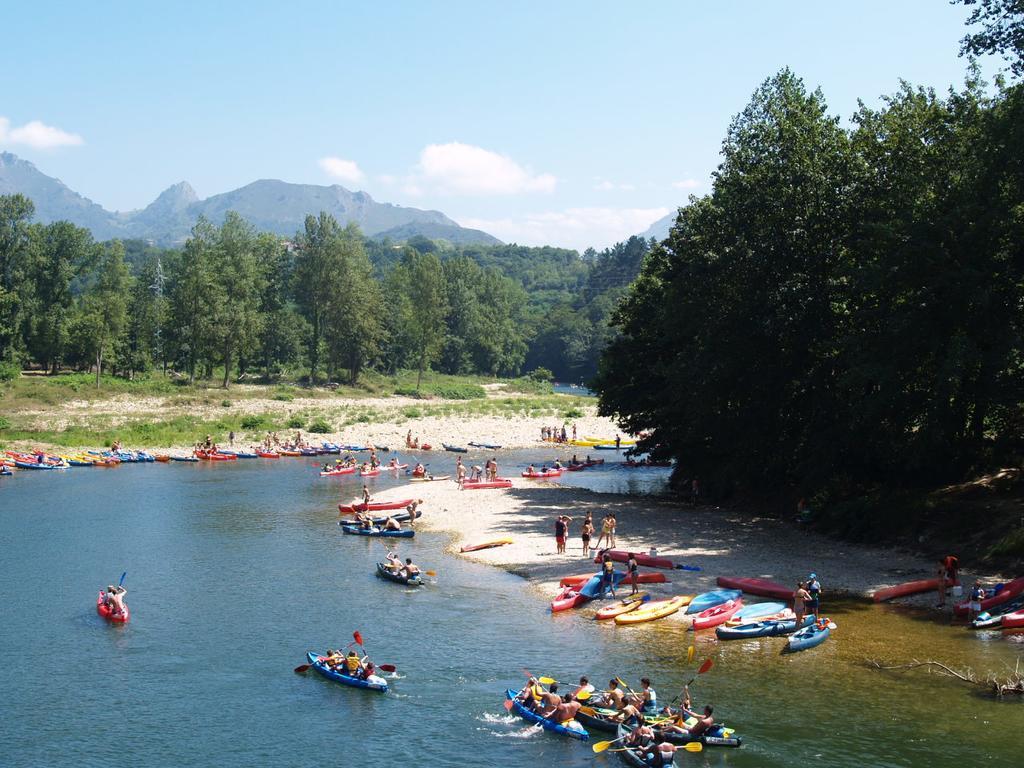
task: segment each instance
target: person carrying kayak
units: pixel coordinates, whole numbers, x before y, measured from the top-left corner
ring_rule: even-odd
[[[616,597],[614,578],[614,564],[609,554],[605,553],[603,557],[601,575],[601,592],[602,596],[607,596],[609,592],[614,597]]]
[[[127,592],[126,588],[119,586],[108,585],[107,591],[104,597],[105,604],[112,609],[113,615],[118,616],[125,614],[125,608],[123,600]]]

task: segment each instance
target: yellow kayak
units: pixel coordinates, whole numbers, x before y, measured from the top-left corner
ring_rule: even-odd
[[[683,595],[667,599],[651,602],[642,608],[615,617],[615,622],[620,625],[641,623],[660,619],[675,613],[688,604],[696,595]]]
[[[584,442],[594,445],[614,445],[615,442],[614,438],[610,439],[590,437],[589,436],[582,439],[581,443]],[[628,439],[620,439],[620,445],[636,445],[637,441]]]

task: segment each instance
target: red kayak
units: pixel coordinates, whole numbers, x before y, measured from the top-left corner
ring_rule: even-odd
[[[1006,614],[1001,618],[1001,627],[1006,628],[1019,628],[1024,627],[1024,610]]]
[[[373,477],[378,476],[382,473],[380,468],[375,468],[377,469],[373,469],[365,471],[360,471],[360,476],[365,477]]]
[[[994,596],[981,601],[981,610],[987,611],[994,607],[998,606],[1010,601],[1024,592],[1024,577],[1019,577],[1004,585],[1002,589]],[[964,616],[968,614],[969,607],[969,603],[965,601],[954,606],[954,613],[959,616]]]
[[[666,558],[656,557],[641,553],[634,553],[638,565],[657,568],[672,569],[676,569],[676,564],[672,561]],[[604,553],[609,555],[614,562],[628,562],[629,558],[630,552],[623,550],[604,550],[597,553],[594,559],[595,564],[602,562]]]
[[[739,598],[707,609],[697,614],[693,619],[692,625],[694,630],[698,630],[710,628],[717,626],[726,622],[738,611],[743,607],[743,599]]]
[[[500,488],[508,488],[512,487],[512,480],[499,478],[493,481],[464,481],[462,486],[463,490],[493,489]]]
[[[321,471],[319,476],[337,476],[353,474],[358,470],[358,466],[352,466],[350,467],[344,467],[327,471]]]
[[[280,458],[279,454],[275,452],[257,451],[257,456],[263,458],[277,459]]]
[[[573,589],[567,587],[561,591],[551,603],[551,612],[558,612],[577,608],[585,603],[590,599]],[[588,579],[594,577],[591,575]]]
[[[738,589],[748,594],[763,596],[785,601],[792,600],[795,588],[789,588],[781,584],[763,579],[755,578],[718,576],[717,581],[718,586],[731,589]]]
[[[534,472],[524,471],[520,475],[525,478],[540,479],[558,477],[562,474],[562,469],[548,469],[543,471],[539,471],[535,470]]]
[[[638,574],[638,583],[648,584],[661,583],[669,583],[666,575],[660,572],[642,572]],[[582,575],[570,576],[562,578],[559,585],[562,587],[572,587],[577,589],[588,581],[594,574],[584,574]],[[628,576],[623,579],[623,583],[629,583]]]
[[[343,514],[353,514],[358,511],[360,512],[371,511],[382,511],[403,509],[414,502],[412,498],[403,500],[390,502],[372,502],[368,505],[363,503],[349,504],[338,504],[339,511]]]
[[[104,591],[100,589],[97,603],[97,611],[100,616],[109,621],[117,623],[125,623],[129,621],[130,617],[130,610],[126,604],[123,613],[115,613],[113,609],[104,601]]]
[[[202,460],[217,461],[230,461],[237,460],[237,456],[230,454],[225,454],[203,451],[195,451],[196,457]]]
[[[877,590],[873,593],[873,599],[876,603],[900,597],[908,596],[937,590],[939,585],[939,580],[936,578],[913,581]],[[947,582],[950,588],[959,582],[951,583]]]

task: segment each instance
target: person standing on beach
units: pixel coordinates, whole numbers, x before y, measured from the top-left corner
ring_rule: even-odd
[[[577,440],[577,427],[576,423],[572,423],[572,440],[575,441]]]
[[[556,521],[555,529],[557,550],[557,554],[565,554],[565,549],[566,540],[568,533],[568,523],[573,519],[565,515],[559,515]]]
[[[235,434],[233,430],[229,432],[229,444],[232,448],[233,447],[235,436]]]
[[[610,539],[611,523],[611,516],[609,512],[604,517],[602,521],[602,526],[600,535],[596,545],[595,544],[595,549],[599,550],[602,548],[602,544],[606,539],[610,544],[611,538]]]
[[[806,604],[810,599],[810,595],[803,582],[797,582],[793,597],[793,609],[796,619],[795,625],[798,630],[801,628],[806,612]]]
[[[458,457],[456,464],[456,481],[461,488],[466,478],[466,471],[465,467],[462,462],[461,457]]]
[[[819,618],[820,608],[820,603],[821,585],[816,574],[812,572],[809,576],[809,580],[807,583],[807,591],[811,598],[807,603],[808,611],[813,612],[816,622]]]
[[[936,574],[937,578],[937,583],[938,601],[935,608],[941,608],[945,607],[946,597],[946,591],[948,587],[946,561],[940,558]]]
[[[496,457],[492,457],[490,464],[490,474],[489,478],[492,482],[497,479],[498,471],[498,465],[496,459]]]
[[[610,591],[611,597],[616,597],[614,574],[614,564],[609,554],[605,554],[603,558],[601,576],[602,574],[601,589],[602,596],[606,596]]]
[[[616,546],[616,539],[617,519],[614,513],[610,513],[608,517],[610,521],[609,534],[609,544],[612,549]]]
[[[591,512],[587,512],[582,528],[581,534],[583,553],[583,557],[589,557],[590,547],[590,542],[594,529]]]
[[[969,596],[968,611],[968,622],[973,621],[982,610],[982,601],[985,597],[985,591],[981,584],[980,580],[976,580],[974,587],[971,591]]]

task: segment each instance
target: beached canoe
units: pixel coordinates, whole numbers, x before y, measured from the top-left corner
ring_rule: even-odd
[[[1024,610],[1020,610],[1015,612],[1006,614],[1001,617],[1001,628],[1019,628],[1024,627]]]
[[[388,685],[386,680],[376,675],[372,675],[365,679],[353,677],[345,673],[329,668],[324,662],[324,656],[314,652],[306,652],[311,667],[324,677],[348,686],[367,690],[371,690],[384,693],[388,691]]]
[[[718,576],[717,581],[718,586],[730,589],[737,589],[748,594],[772,598],[778,600],[783,600],[791,602],[795,588],[791,588],[781,584],[760,578],[734,577]]]
[[[374,526],[368,529],[355,525],[343,525],[342,529],[345,534],[352,535],[377,537],[398,538],[413,538],[415,534],[414,530],[410,529],[396,530],[387,530],[378,526]]]
[[[821,619],[817,623],[813,623],[801,629],[790,636],[785,650],[789,652],[798,652],[818,646],[827,640],[830,635],[832,623],[827,619]]]
[[[446,444],[442,443],[444,450],[449,452],[464,453],[468,453],[468,448],[464,447]]]
[[[939,584],[939,578],[928,579],[912,581],[880,589],[875,591],[872,596],[875,602],[880,602],[892,599],[928,592],[932,592],[937,591]],[[947,583],[950,589],[955,583]]]
[[[175,462],[179,462],[198,463],[199,459],[194,456],[183,456],[171,455],[170,459]]]
[[[512,480],[505,478],[500,478],[493,481],[474,482],[470,481],[464,481],[462,485],[463,490],[501,489],[512,487]]]
[[[668,599],[648,602],[642,608],[614,617],[617,625],[628,625],[642,623],[657,620],[672,615],[684,607],[693,599],[694,595],[675,596]]]
[[[638,575],[638,583],[646,584],[663,583],[670,583],[665,574],[660,572],[640,572]],[[580,586],[591,578],[591,574],[580,575],[563,577],[560,581],[559,586]],[[624,573],[624,580],[628,582],[628,575]]]
[[[686,612],[689,614],[698,614],[706,610],[740,598],[743,593],[739,590],[714,590],[697,595],[689,604]]]
[[[1017,597],[1024,594],[1024,577],[1019,577],[1004,585],[998,593],[981,601],[981,609],[986,611],[1010,602]],[[968,614],[969,608],[969,602],[965,601],[954,606],[954,613],[959,616],[964,616]]]
[[[564,588],[551,603],[551,612],[558,612],[579,607],[590,600],[602,597],[602,575],[598,573],[591,576],[583,586],[578,588],[570,587]],[[613,585],[618,586],[624,578],[623,572],[613,572]]]
[[[543,718],[525,707],[516,700],[517,693],[511,689],[506,689],[506,699],[512,701],[512,712],[529,722],[539,725],[545,730],[558,734],[584,741],[589,741],[589,734],[578,722],[572,721],[564,725],[547,718]]]
[[[429,475],[425,476],[418,476],[410,478],[410,482],[430,482],[450,480],[452,476],[450,475]]]
[[[468,545],[461,547],[460,552],[464,553],[471,552],[508,545],[513,543],[513,539],[509,538],[504,538],[473,545]]]
[[[52,464],[15,460],[14,462],[15,466],[21,469],[42,470],[52,470],[57,468],[57,466]]]
[[[270,451],[257,451],[257,456],[261,458],[274,459],[280,459],[280,454],[276,452]]]
[[[619,615],[636,610],[650,600],[650,596],[646,593],[641,592],[625,598],[612,605],[599,609],[594,616],[595,620],[607,620],[612,619]]]
[[[371,511],[382,511],[403,509],[414,502],[412,498],[402,500],[387,502],[370,502],[368,506],[366,503],[343,504],[338,504],[339,510],[342,514],[353,514],[358,511],[360,512]]]
[[[482,443],[471,441],[467,444],[472,447],[489,450],[498,450],[503,446],[495,444]]]
[[[696,631],[717,627],[730,619],[743,605],[743,598],[735,598],[695,614],[691,627]]]
[[[130,619],[130,612],[129,607],[125,604],[123,613],[117,613],[104,601],[104,591],[100,589],[97,601],[97,612],[100,616],[109,621],[115,623],[127,623]]]
[[[667,569],[674,569],[690,571],[700,571],[701,567],[691,565],[679,564],[667,558],[659,557],[634,551],[638,565],[648,567]],[[602,562],[604,554],[608,554],[612,561],[626,563],[629,559],[630,551],[614,549],[595,550],[594,563]]]
[[[716,635],[721,640],[737,640],[786,635],[797,631],[795,618],[784,620],[762,620],[736,626],[723,625],[716,628]],[[807,627],[814,622],[814,615],[806,615],[801,623],[801,628]]]
[[[389,568],[382,562],[376,563],[376,573],[378,577],[400,584],[410,586],[423,586],[422,576],[418,576],[411,578],[407,578]]]
[[[278,452],[279,456],[296,457],[302,456],[302,452],[298,450],[288,449],[280,449]]]
[[[740,623],[748,623],[752,621],[774,616],[788,609],[789,603],[777,602],[772,601],[745,605],[738,611],[733,616],[728,622],[733,624]]]
[[[1024,600],[1016,599],[995,608],[991,612],[987,611],[982,612],[970,623],[969,627],[973,629],[981,629],[996,628],[1000,627],[1003,616],[1016,612],[1024,608]]]
[[[195,453],[196,457],[202,460],[215,461],[232,461],[237,460],[237,457],[231,454],[227,454],[209,451],[196,451]]]

